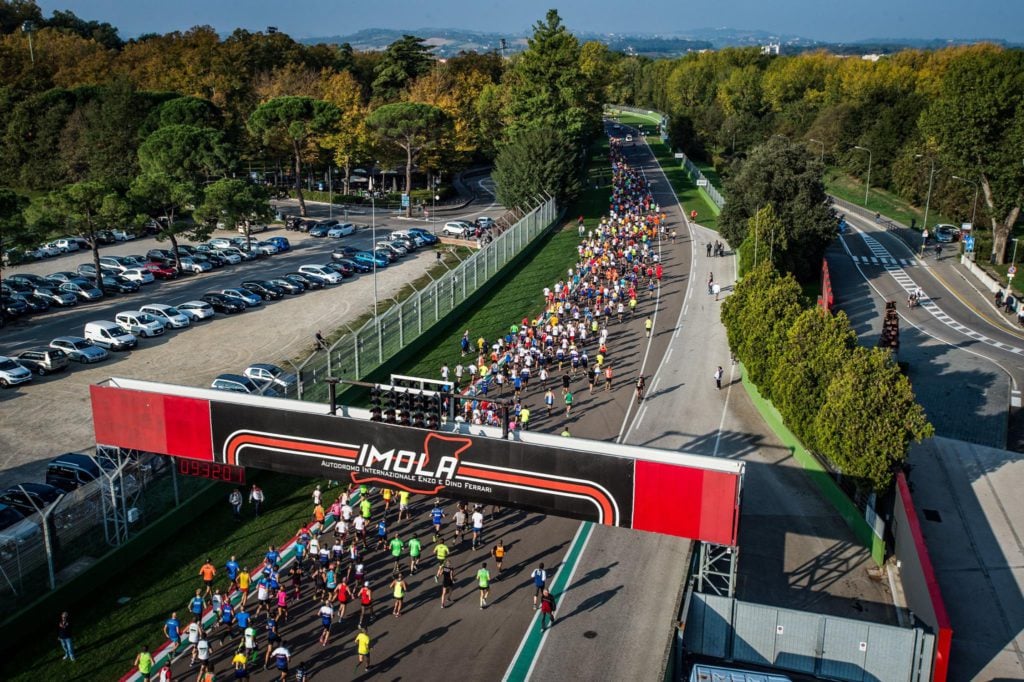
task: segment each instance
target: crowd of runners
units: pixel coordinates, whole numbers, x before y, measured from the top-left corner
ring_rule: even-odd
[[[182,611],[171,613],[162,632],[173,644],[174,656],[188,660],[188,672],[179,672],[184,663],[157,668],[148,649],[139,653],[134,662],[143,679],[184,680],[246,679],[257,670],[274,669],[280,679],[306,680],[322,658],[317,651],[340,646],[354,658],[354,671],[371,669],[374,622],[387,615],[378,602],[391,600],[390,617],[401,618],[410,592],[430,588],[431,580],[410,582],[427,562],[440,608],[451,607],[461,571],[471,574],[479,609],[487,609],[491,583],[500,579],[509,550],[500,537],[485,545],[485,527],[500,510],[456,502],[447,507],[429,498],[414,500],[408,491],[362,487],[331,488],[332,500],[318,487],[314,490],[310,518],[296,532],[293,558],[271,545],[259,560],[209,559],[197,570],[200,585]],[[616,140],[611,141],[612,188],[609,214],[590,230],[579,220],[578,260],[562,280],[543,290],[543,311],[509,326],[508,333],[492,340],[462,336],[460,361],[453,371],[442,367],[442,380],[451,381],[466,398],[459,418],[476,423],[501,424],[494,398],[512,401],[511,428],[530,429],[531,405],[543,415],[571,415],[580,381],[586,381],[589,391],[613,389],[614,365],[633,351],[618,347],[613,356],[611,329],[644,315],[646,336],[652,335],[652,310],[663,275],[660,240],[674,239],[642,173],[629,166]],[[540,610],[542,628],[555,623],[555,599],[548,589],[548,575],[542,562],[529,573],[533,608]],[[315,644],[292,636],[314,614],[320,625]],[[629,377],[642,398],[644,376]],[[457,569],[451,556],[472,553]]]
[[[674,238],[642,172],[629,167],[616,141],[611,141],[612,189],[609,214],[594,229],[587,229],[581,216],[578,222],[578,261],[561,280],[543,289],[543,309],[539,315],[512,323],[504,335],[490,340],[481,336],[473,340],[467,329],[460,342],[461,357],[452,370],[446,363],[440,371],[442,381],[449,382],[465,396],[457,419],[477,424],[501,425],[500,401],[511,401],[510,429],[528,429],[539,417],[561,415],[570,418],[582,381],[586,381],[588,395],[612,389],[618,379],[615,365],[633,351],[612,353],[613,329],[642,315],[647,338],[652,334],[654,302],[664,274],[660,248],[661,240]],[[645,378],[640,374],[624,378],[635,386],[642,399]]]

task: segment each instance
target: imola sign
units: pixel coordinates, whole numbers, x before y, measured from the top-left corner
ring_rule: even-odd
[[[725,545],[736,545],[743,463],[700,456],[533,433],[515,433],[512,439],[500,439],[500,430],[459,424],[436,431],[371,422],[367,410],[343,407],[339,415],[329,415],[324,404],[235,394],[126,379],[112,379],[91,388],[96,444],[297,475],[395,487],[416,493],[515,507],[606,524],[685,537]]]

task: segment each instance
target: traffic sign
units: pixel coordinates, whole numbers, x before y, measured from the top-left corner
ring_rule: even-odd
[[[699,178],[696,183],[698,187],[707,187],[708,185],[708,180],[705,178]]]
[[[681,152],[677,152],[674,154],[674,158],[678,159],[682,159],[685,158],[685,154]]]
[[[401,204],[402,208],[408,208],[410,203],[410,195],[407,193],[403,193],[401,196]]]
[[[1011,278],[1015,275],[1017,270],[1015,266],[1016,265],[1011,265],[1008,269],[1008,274]]]

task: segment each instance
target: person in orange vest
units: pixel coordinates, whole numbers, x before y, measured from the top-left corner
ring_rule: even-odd
[[[605,367],[605,391],[609,391],[612,385],[613,373],[612,367],[610,364]]]
[[[691,220],[694,221],[697,219],[697,215],[698,215],[696,210],[691,210],[690,217]]]

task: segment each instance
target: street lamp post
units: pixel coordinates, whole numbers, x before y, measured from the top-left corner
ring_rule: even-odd
[[[375,196],[371,191],[371,238],[372,242],[370,251],[373,255],[372,263],[373,269],[374,309],[374,318],[377,319],[378,305],[377,282],[377,265],[375,215]]]
[[[25,21],[22,25],[22,31],[27,34],[30,51],[30,57],[32,65],[35,66],[34,53],[34,48],[32,38],[32,34],[34,27],[31,21]]]
[[[974,197],[972,205],[971,224],[973,229],[975,225],[977,202],[980,188],[979,184],[975,181],[955,175],[951,178],[974,185],[975,189]]]
[[[924,229],[928,229],[928,218],[930,206],[930,199],[932,191],[935,168],[934,158],[930,158],[930,168],[928,189],[926,199],[926,205],[924,217]],[[924,158],[923,154],[916,154],[914,158]]]
[[[871,150],[865,147],[857,145],[853,149],[866,151],[869,157],[866,184],[864,206],[867,207],[870,188],[871,169],[872,161],[872,154]]]
[[[328,168],[328,175],[329,197],[329,218],[333,220],[333,167],[329,165]]]
[[[821,147],[820,157],[820,161],[823,165],[824,161],[824,156],[825,146],[822,141],[816,139],[810,138],[809,141],[815,143],[819,144]]]

